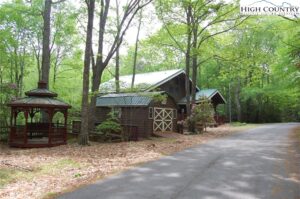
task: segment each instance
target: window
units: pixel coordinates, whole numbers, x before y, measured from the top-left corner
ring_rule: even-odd
[[[153,108],[151,107],[149,107],[148,117],[149,119],[153,119]]]

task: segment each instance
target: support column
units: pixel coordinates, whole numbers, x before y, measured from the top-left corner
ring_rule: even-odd
[[[48,109],[49,118],[48,125],[49,123],[48,136],[48,144],[51,145],[52,143],[52,135],[53,131],[52,126],[53,113],[53,109]]]
[[[11,107],[11,111],[10,122],[10,126],[9,141],[9,145],[11,145],[11,144],[13,140],[12,141],[13,135],[15,133],[13,129],[14,128],[13,125],[14,112],[14,108]]]
[[[28,118],[28,110],[26,109],[24,110],[25,122],[24,137],[24,144],[26,145],[28,141],[27,131],[28,129],[27,130],[28,126],[27,128]]]
[[[64,110],[64,120],[65,118],[64,122],[64,126],[63,137],[63,141],[65,145],[67,142],[67,126],[68,112],[67,110]]]

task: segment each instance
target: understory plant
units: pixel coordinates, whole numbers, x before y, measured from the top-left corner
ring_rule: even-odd
[[[114,111],[112,111],[107,114],[107,119],[96,127],[96,133],[104,136],[106,141],[107,139],[111,142],[113,138],[121,139],[123,141],[125,140],[123,135],[122,134],[122,128],[119,120]]]
[[[201,132],[204,130],[205,132],[206,130],[206,128],[209,123],[214,123],[214,110],[212,105],[209,99],[202,97],[199,104],[193,106],[191,111],[191,115],[190,116],[186,118],[185,123],[188,126],[195,125],[196,123],[196,128],[194,132],[191,133],[197,133],[197,130]],[[201,126],[201,128],[198,127]]]
[[[121,131],[121,126],[119,121],[115,113],[115,112],[112,111],[108,113],[108,118],[103,122],[96,127],[96,131],[101,134],[105,134],[106,135],[116,133],[120,133]]]

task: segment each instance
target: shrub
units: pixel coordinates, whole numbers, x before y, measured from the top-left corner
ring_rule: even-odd
[[[191,114],[188,118],[187,116],[186,122],[185,120],[187,126],[191,126],[196,124],[194,123],[198,123],[202,124],[203,128],[207,128],[206,127],[208,123],[213,123],[214,121],[214,112],[213,107],[209,99],[205,98],[202,98],[200,103],[199,104],[194,106],[191,111]],[[201,131],[204,129],[197,129]]]
[[[120,133],[121,131],[121,127],[120,123],[118,119],[113,111],[112,111],[108,114],[108,118],[103,122],[96,127],[96,131],[97,133],[107,135],[113,133]]]

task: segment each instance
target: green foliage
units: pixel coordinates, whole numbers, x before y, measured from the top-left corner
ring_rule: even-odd
[[[108,118],[96,127],[96,131],[97,133],[107,135],[113,133],[119,133],[121,130],[121,126],[119,121],[114,111],[112,111],[108,113]]]
[[[219,106],[218,111],[229,116],[229,98],[231,106],[233,120],[237,120],[238,106],[238,101],[241,105],[242,122],[267,122],[300,121],[300,32],[299,19],[287,20],[281,17],[273,16],[253,16],[241,25],[230,31],[208,39],[201,43],[201,48],[191,49],[192,55],[196,54],[199,61],[197,85],[201,88],[217,88],[226,99],[228,103],[223,107]],[[43,22],[41,12],[44,2],[40,0],[26,1],[5,1],[0,4],[0,118],[9,118],[9,109],[5,104],[12,99],[24,96],[24,91],[35,88],[39,77],[42,51],[41,47]],[[203,0],[190,1],[170,0],[154,1],[155,13],[162,26],[153,34],[139,41],[139,47],[137,65],[137,73],[181,68],[185,67],[186,34],[187,26],[185,22],[186,8],[191,5],[194,16],[203,16],[196,26],[202,31],[198,38],[198,42],[212,34],[225,29],[235,23],[240,21],[236,1],[229,3],[221,1],[212,1],[208,2]],[[58,93],[59,97],[73,106],[70,112],[70,121],[80,117],[82,85],[82,77],[84,34],[84,29],[86,21],[86,6],[81,2],[76,8],[69,0],[52,6],[51,29],[51,56],[50,89]],[[127,49],[126,53],[121,53],[120,70],[121,75],[131,74],[135,47],[123,45],[122,49]],[[109,66],[103,73],[102,82],[114,77],[114,64],[112,61]],[[114,16],[110,16],[106,31],[115,34],[115,23]],[[150,86],[148,85],[137,85],[132,89],[121,90],[121,92],[138,92]],[[156,101],[165,101],[164,95],[152,96]],[[216,19],[216,23],[205,29],[206,25]],[[13,90],[8,86],[13,84]],[[91,96],[99,93],[93,92]]]
[[[202,124],[203,128],[206,128],[207,124],[216,122],[214,120],[214,110],[212,105],[209,99],[205,98],[202,98],[199,104],[194,106],[193,106],[190,117],[187,117],[186,121],[185,121],[187,125],[193,125],[196,123]],[[203,130],[201,129],[197,129],[201,131]]]

